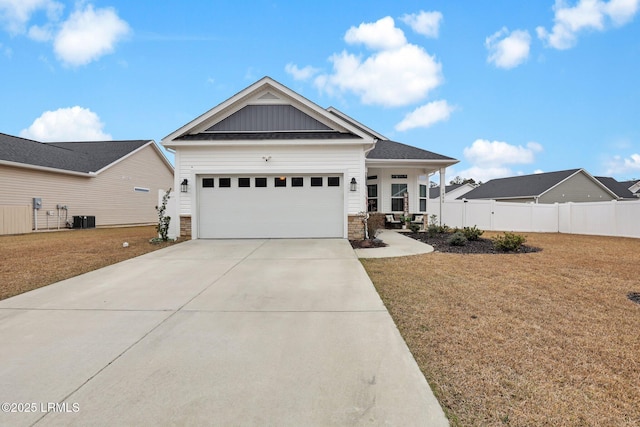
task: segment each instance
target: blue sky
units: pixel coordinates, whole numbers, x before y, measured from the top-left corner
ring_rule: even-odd
[[[595,175],[613,176],[620,180],[640,177],[640,0],[576,0],[372,1],[328,0],[321,2],[281,1],[129,1],[0,0],[0,79],[1,83],[0,132],[40,140],[153,139],[157,141],[262,77],[269,76],[324,107],[333,106],[389,138],[459,159],[459,163],[447,172],[448,179],[458,176],[485,181],[493,178],[582,167]]]

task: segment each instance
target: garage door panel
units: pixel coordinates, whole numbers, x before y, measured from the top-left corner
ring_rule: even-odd
[[[251,177],[251,187],[247,188],[238,187],[238,177],[231,178],[231,188],[218,188],[218,178],[213,188],[202,188],[200,179],[199,186],[199,238],[275,238],[320,237],[343,237],[344,229],[344,191],[342,175],[340,178],[340,186],[334,187],[327,186],[327,176],[315,175],[323,177],[323,187],[310,187],[310,176],[304,176],[304,185],[300,187],[291,187],[291,177],[287,176],[287,187],[274,187],[274,176],[267,177],[267,187],[255,187],[255,177]]]

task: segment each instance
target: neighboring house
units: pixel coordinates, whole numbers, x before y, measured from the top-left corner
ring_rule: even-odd
[[[636,180],[632,180],[628,181],[624,181],[623,183],[632,194],[636,197],[640,197],[640,181]]]
[[[478,186],[468,183],[464,184],[453,184],[445,186],[445,201],[454,200],[476,188]],[[438,203],[440,196],[440,186],[437,186],[429,188],[429,194],[430,204],[434,203]]]
[[[619,182],[611,177],[594,177],[604,185],[610,190],[616,194],[619,199],[636,199],[635,195],[629,189],[630,186],[623,182]]]
[[[318,237],[363,238],[362,214],[369,206],[372,211],[403,213],[404,193],[408,193],[409,210],[414,213],[420,212],[423,198],[426,206],[426,175],[438,171],[444,180],[444,168],[456,163],[455,159],[389,140],[333,108],[324,109],[269,77],[265,77],[164,138],[162,144],[175,152],[175,186],[182,188],[176,195],[181,225],[181,234],[197,238],[275,238]],[[425,182],[422,194],[420,183]]]
[[[519,176],[490,180],[457,199],[486,199],[509,202],[536,203],[588,202],[614,200],[618,199],[617,195],[583,169],[573,169],[569,170]]]
[[[159,190],[169,189],[173,184],[173,168],[153,140],[72,142],[44,143],[0,133],[0,206],[33,206],[33,198],[41,198],[41,207],[33,218],[33,229],[64,228],[67,221],[72,221],[73,216],[95,216],[95,226],[145,224],[157,222],[155,207],[158,203]]]

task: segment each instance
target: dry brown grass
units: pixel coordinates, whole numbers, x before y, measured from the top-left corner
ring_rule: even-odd
[[[638,273],[640,239],[550,234],[527,234],[527,244],[543,248],[542,252],[526,254],[465,255],[437,253],[401,258],[361,260],[426,377],[454,426],[640,426],[640,306],[627,298],[628,292],[640,292]]]
[[[154,226],[138,227],[113,228],[43,232],[10,236],[0,236],[0,300],[115,263],[165,247],[172,243],[152,244],[148,241],[157,235]],[[129,247],[123,249],[123,242],[129,242]]]

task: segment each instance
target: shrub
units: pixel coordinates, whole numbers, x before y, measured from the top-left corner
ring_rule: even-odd
[[[526,241],[526,237],[518,234],[505,232],[502,236],[496,236],[491,240],[493,240],[494,248],[501,251],[508,252],[512,251],[515,252],[519,251],[521,247]]]
[[[452,246],[462,246],[466,245],[467,239],[462,231],[458,231],[454,233],[447,239],[448,244]]]
[[[382,213],[370,213],[367,221],[368,235],[370,239],[374,239],[376,237],[380,230],[385,228],[385,215]]]
[[[483,230],[479,229],[474,225],[473,227],[464,227],[463,232],[464,236],[470,241],[477,241],[484,232]]]
[[[420,229],[420,226],[421,225],[413,223],[415,224],[410,224],[410,228],[413,233],[417,233]]]

